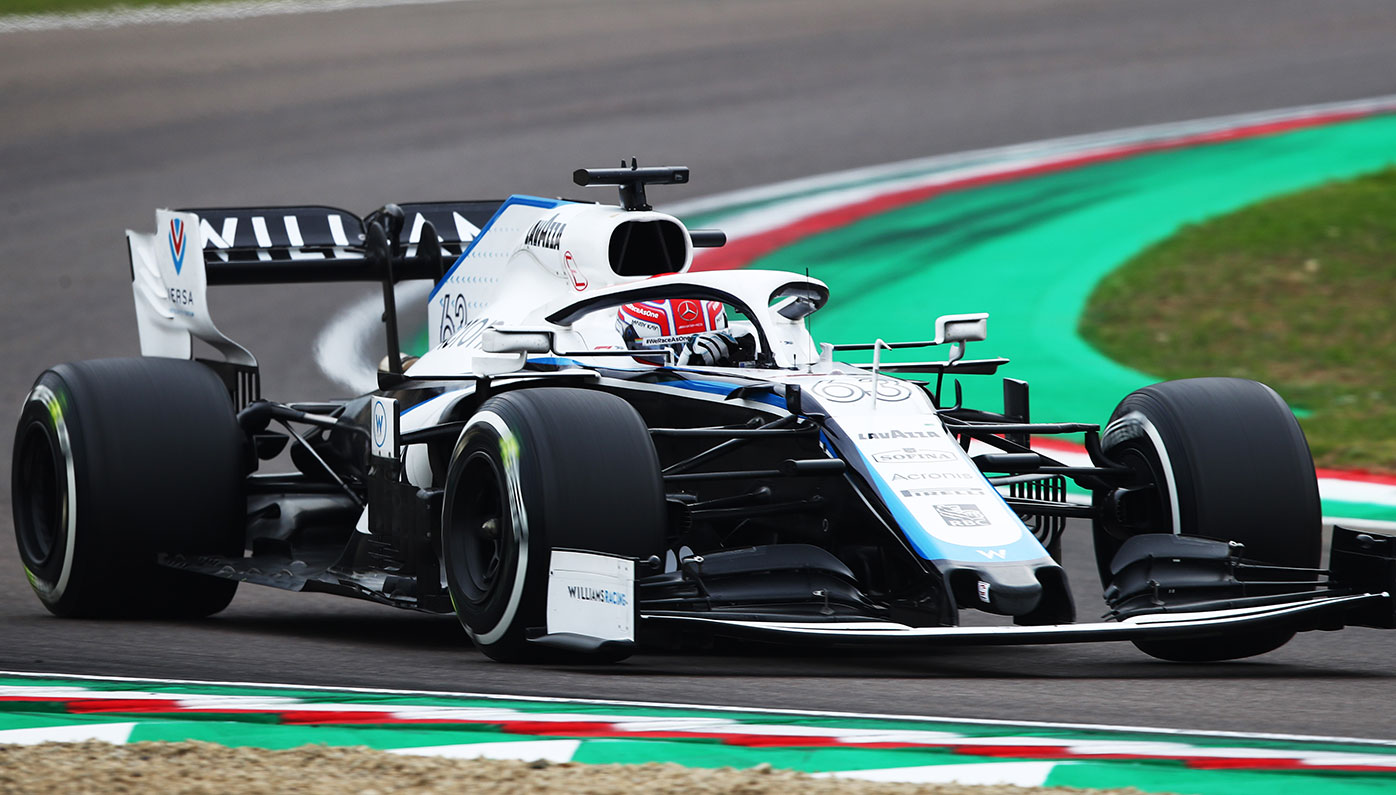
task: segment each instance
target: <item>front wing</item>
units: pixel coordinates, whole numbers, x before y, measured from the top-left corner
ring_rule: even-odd
[[[766,621],[642,612],[639,620],[653,628],[789,644],[846,645],[929,648],[982,645],[1021,645],[1201,637],[1248,630],[1269,629],[1338,629],[1345,625],[1344,616],[1349,610],[1379,601],[1391,601],[1389,592],[1309,598],[1301,602],[1193,612],[1161,613],[1134,616],[1119,621],[1036,626],[916,627],[880,620],[827,622],[790,620]]]

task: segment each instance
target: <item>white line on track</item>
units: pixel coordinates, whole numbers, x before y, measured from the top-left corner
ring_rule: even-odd
[[[97,741],[115,744],[126,744],[137,724],[136,722],[82,724],[70,726],[54,726],[0,730],[0,745],[36,745],[48,742],[64,742],[75,743],[89,741]]]
[[[1317,742],[1396,747],[1396,740],[1334,736],[1182,729],[1120,725],[1007,720],[918,715],[742,707],[680,703],[506,695],[486,693],[247,682],[128,677],[9,671],[0,671],[0,677],[15,677],[200,687],[238,687],[377,695],[465,698],[487,700],[595,706],[699,710],[720,712],[797,716],[824,718],[936,722],[1021,728],[1040,728],[1149,734],[1174,737],[1183,736],[1294,742]]]
[[[731,238],[749,235],[833,208],[874,196],[944,182],[953,171],[955,179],[996,171],[1009,166],[1015,169],[1038,162],[1086,152],[1185,138],[1228,130],[1337,114],[1386,112],[1396,110],[1396,94],[1354,100],[1333,102],[1135,127],[913,159],[835,172],[722,193],[667,205],[662,210],[678,215],[739,210],[721,222]],[[779,202],[778,208],[764,207],[746,212],[739,209],[746,205]]]
[[[154,7],[126,7],[62,14],[58,13],[0,16],[0,34],[44,31],[101,29],[154,24],[183,24],[206,21],[243,19],[267,16],[334,12],[352,9],[467,2],[472,0],[233,0],[229,2],[194,2]]]
[[[1059,762],[980,762],[960,764],[942,764],[912,767],[824,772],[809,774],[816,778],[835,778],[882,782],[929,784],[950,784],[981,786],[1042,787]]]

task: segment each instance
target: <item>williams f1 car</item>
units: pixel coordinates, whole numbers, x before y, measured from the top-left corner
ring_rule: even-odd
[[[348,596],[431,613],[454,613],[482,652],[500,661],[616,661],[643,647],[699,648],[719,638],[794,644],[909,648],[1127,640],[1160,659],[1221,660],[1267,653],[1303,630],[1395,626],[1396,546],[1391,538],[1337,527],[1322,569],[1320,505],[1312,459],[1295,417],[1272,389],[1248,380],[1209,378],[1160,383],[1126,396],[1106,425],[1031,420],[1027,383],[1005,378],[999,410],[962,406],[958,378],[995,375],[1006,359],[967,357],[967,345],[986,339],[986,314],[928,317],[925,340],[815,343],[806,323],[830,298],[822,281],[782,271],[694,271],[694,249],[724,244],[722,232],[694,229],[648,206],[646,186],[688,182],[686,167],[631,167],[577,170],[576,184],[619,186],[620,206],[519,195],[500,201],[388,205],[364,218],[328,206],[157,211],[155,233],[126,233],[142,357],[63,363],[40,374],[22,409],[14,448],[13,505],[17,541],[28,578],[44,607],[60,616],[207,616],[226,607],[239,582]],[[208,286],[333,281],[381,282],[387,343],[376,392],[345,401],[279,402],[263,399],[256,358],[217,329],[205,298]],[[1079,624],[1058,551],[1067,518],[1090,519],[1108,616]],[[394,285],[431,279],[424,354],[400,354]],[[1032,448],[1035,434],[1083,437],[1090,465],[1068,465]],[[960,620],[969,609],[1004,617],[988,624]],[[681,322],[703,316],[711,328],[689,335]],[[1068,498],[1068,480],[1090,492],[1089,502]],[[659,335],[638,334],[627,319],[647,322]]]

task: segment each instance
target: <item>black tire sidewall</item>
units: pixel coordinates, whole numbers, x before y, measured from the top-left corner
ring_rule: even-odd
[[[523,590],[529,579],[528,565],[534,563],[529,554],[536,545],[531,536],[533,521],[529,504],[520,502],[526,483],[536,479],[522,474],[523,456],[510,455],[525,446],[519,442],[519,433],[525,432],[507,405],[489,402],[471,420],[459,439],[448,474],[442,532],[448,585],[454,607],[470,637],[480,648],[516,649],[523,643],[522,624],[514,620],[520,612],[531,613],[522,603],[527,599],[531,608],[538,596]],[[493,485],[503,518],[500,566],[493,580],[478,594],[475,585],[463,583],[468,569],[479,564],[471,560],[470,539],[464,537],[463,514],[470,509],[457,503],[473,485],[462,482],[479,467],[486,467],[497,480]],[[521,556],[525,562],[525,571],[518,571]],[[491,486],[474,485],[483,491]]]
[[[1131,393],[1112,413],[1111,424],[1131,414],[1141,414],[1153,426],[1163,444],[1176,495],[1181,527],[1160,528],[1157,532],[1178,532],[1245,543],[1247,556],[1277,565],[1316,567],[1320,559],[1321,506],[1313,462],[1302,432],[1287,405],[1271,388],[1257,382],[1231,378],[1200,378],[1160,383]],[[1107,455],[1112,451],[1109,425],[1102,441]],[[1162,463],[1154,452],[1153,461]]]
[[[59,365],[42,374],[26,401],[17,430],[13,478],[17,538],[22,535],[23,439],[38,422],[54,437],[66,433],[70,455],[59,467],[73,474],[63,482],[70,519],[63,528],[61,557],[37,566],[21,542],[21,558],[33,576],[35,593],[50,611],[63,616],[124,617],[176,617],[208,615],[228,605],[237,583],[159,567],[155,557],[161,552],[241,556],[245,515],[243,441],[227,392],[218,376],[196,361],[150,358],[97,360]],[[58,411],[41,397],[51,395]],[[68,578],[58,587],[63,568]]]
[[[1254,381],[1230,378],[1200,378],[1160,383],[1134,392],[1116,407],[1102,440],[1106,456],[1120,456],[1123,449],[1143,460],[1156,476],[1169,478],[1171,489],[1161,489],[1168,519],[1153,531],[1215,538],[1243,543],[1245,557],[1272,565],[1318,568],[1321,552],[1321,506],[1313,462],[1304,435],[1288,406],[1271,388]],[[1210,661],[1254,656],[1280,647],[1294,635],[1289,629],[1231,633],[1225,637],[1135,642],[1140,649],[1153,656],[1173,661]],[[1122,543],[1097,523],[1094,532],[1096,558],[1103,586],[1110,583],[1110,562]],[[1120,433],[1116,422],[1132,415],[1147,422],[1152,432]]]
[[[78,477],[85,475],[83,461],[74,461],[64,455],[60,439],[66,439],[70,451],[75,437],[80,440],[82,436],[79,417],[64,411],[62,406],[66,393],[62,380],[51,371],[43,373],[27,397],[17,426],[12,467],[12,497],[16,543],[28,579],[36,595],[50,609],[60,613],[65,604],[63,598],[72,575],[73,556],[68,544],[75,539],[72,517]],[[59,515],[42,518],[53,525],[53,533],[46,556],[39,559],[32,523],[25,514],[32,510],[43,510],[44,506],[33,506],[29,478],[36,474],[29,469],[28,453],[34,444],[48,446],[39,454],[51,457],[51,465],[54,472],[54,487],[61,499]]]

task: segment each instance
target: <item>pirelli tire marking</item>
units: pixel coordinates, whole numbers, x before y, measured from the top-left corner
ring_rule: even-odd
[[[471,430],[481,425],[487,426],[498,436],[500,458],[505,468],[504,476],[511,520],[509,529],[513,536],[518,556],[507,604],[500,618],[494,627],[484,632],[477,632],[466,625],[467,632],[478,644],[487,645],[500,641],[512,625],[522,600],[529,559],[529,532],[528,519],[522,493],[519,450],[520,442],[503,418],[491,410],[476,413],[461,436],[462,443]]]
[[[31,391],[25,403],[38,402],[42,404],[52,423],[53,431],[64,461],[66,482],[63,491],[63,509],[65,533],[64,557],[57,582],[49,583],[38,577],[26,565],[25,572],[31,586],[50,602],[62,599],[70,579],[73,564],[77,530],[76,473],[70,438],[59,397],[47,386],[38,383]]]

